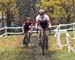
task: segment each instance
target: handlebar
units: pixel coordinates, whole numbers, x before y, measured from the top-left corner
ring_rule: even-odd
[[[39,30],[38,26],[37,28],[34,26],[30,26],[28,27],[32,29],[30,30],[36,29],[37,34]],[[50,31],[50,29],[52,29],[48,27],[49,33]]]

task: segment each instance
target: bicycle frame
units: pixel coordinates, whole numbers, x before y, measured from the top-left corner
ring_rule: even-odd
[[[30,42],[30,34],[27,32],[26,32],[23,40],[23,44],[27,47],[28,47],[28,43]]]
[[[44,55],[45,54],[45,48],[47,50],[48,49],[48,40],[47,40],[47,36],[46,37],[45,30],[43,29],[43,32],[40,32],[40,34],[41,34],[40,36],[43,39],[41,40],[41,48],[42,48],[42,53]],[[42,34],[41,33],[42,33]],[[42,35],[42,36],[41,35]]]

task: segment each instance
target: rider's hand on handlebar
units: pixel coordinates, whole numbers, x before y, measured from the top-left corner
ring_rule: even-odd
[[[37,29],[37,25],[35,25],[36,30]]]
[[[51,28],[51,24],[50,23],[48,27]]]

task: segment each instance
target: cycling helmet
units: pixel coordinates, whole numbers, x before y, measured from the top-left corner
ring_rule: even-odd
[[[31,17],[27,17],[26,20],[31,20]]]
[[[40,15],[42,15],[46,12],[45,11],[44,9],[40,9],[39,12]]]

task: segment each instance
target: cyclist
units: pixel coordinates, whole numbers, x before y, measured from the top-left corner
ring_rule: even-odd
[[[25,20],[25,23],[24,21],[22,28],[23,26],[23,33],[25,34],[27,31],[29,34],[29,40],[28,41],[30,42],[30,35],[31,37],[32,28],[29,27],[32,25],[32,21],[31,17],[27,17]],[[28,46],[30,46],[30,43],[29,43],[28,42]],[[23,44],[24,44],[24,43],[23,42]]]
[[[45,10],[44,9],[40,9],[39,12],[38,16],[36,16],[35,28],[38,28],[40,30],[45,29],[45,32],[48,40],[48,35],[49,31],[48,28],[51,27],[51,21],[48,15],[46,13],[45,15]],[[39,40],[38,38],[39,42],[39,46],[41,44],[41,40],[40,33],[38,33]]]

